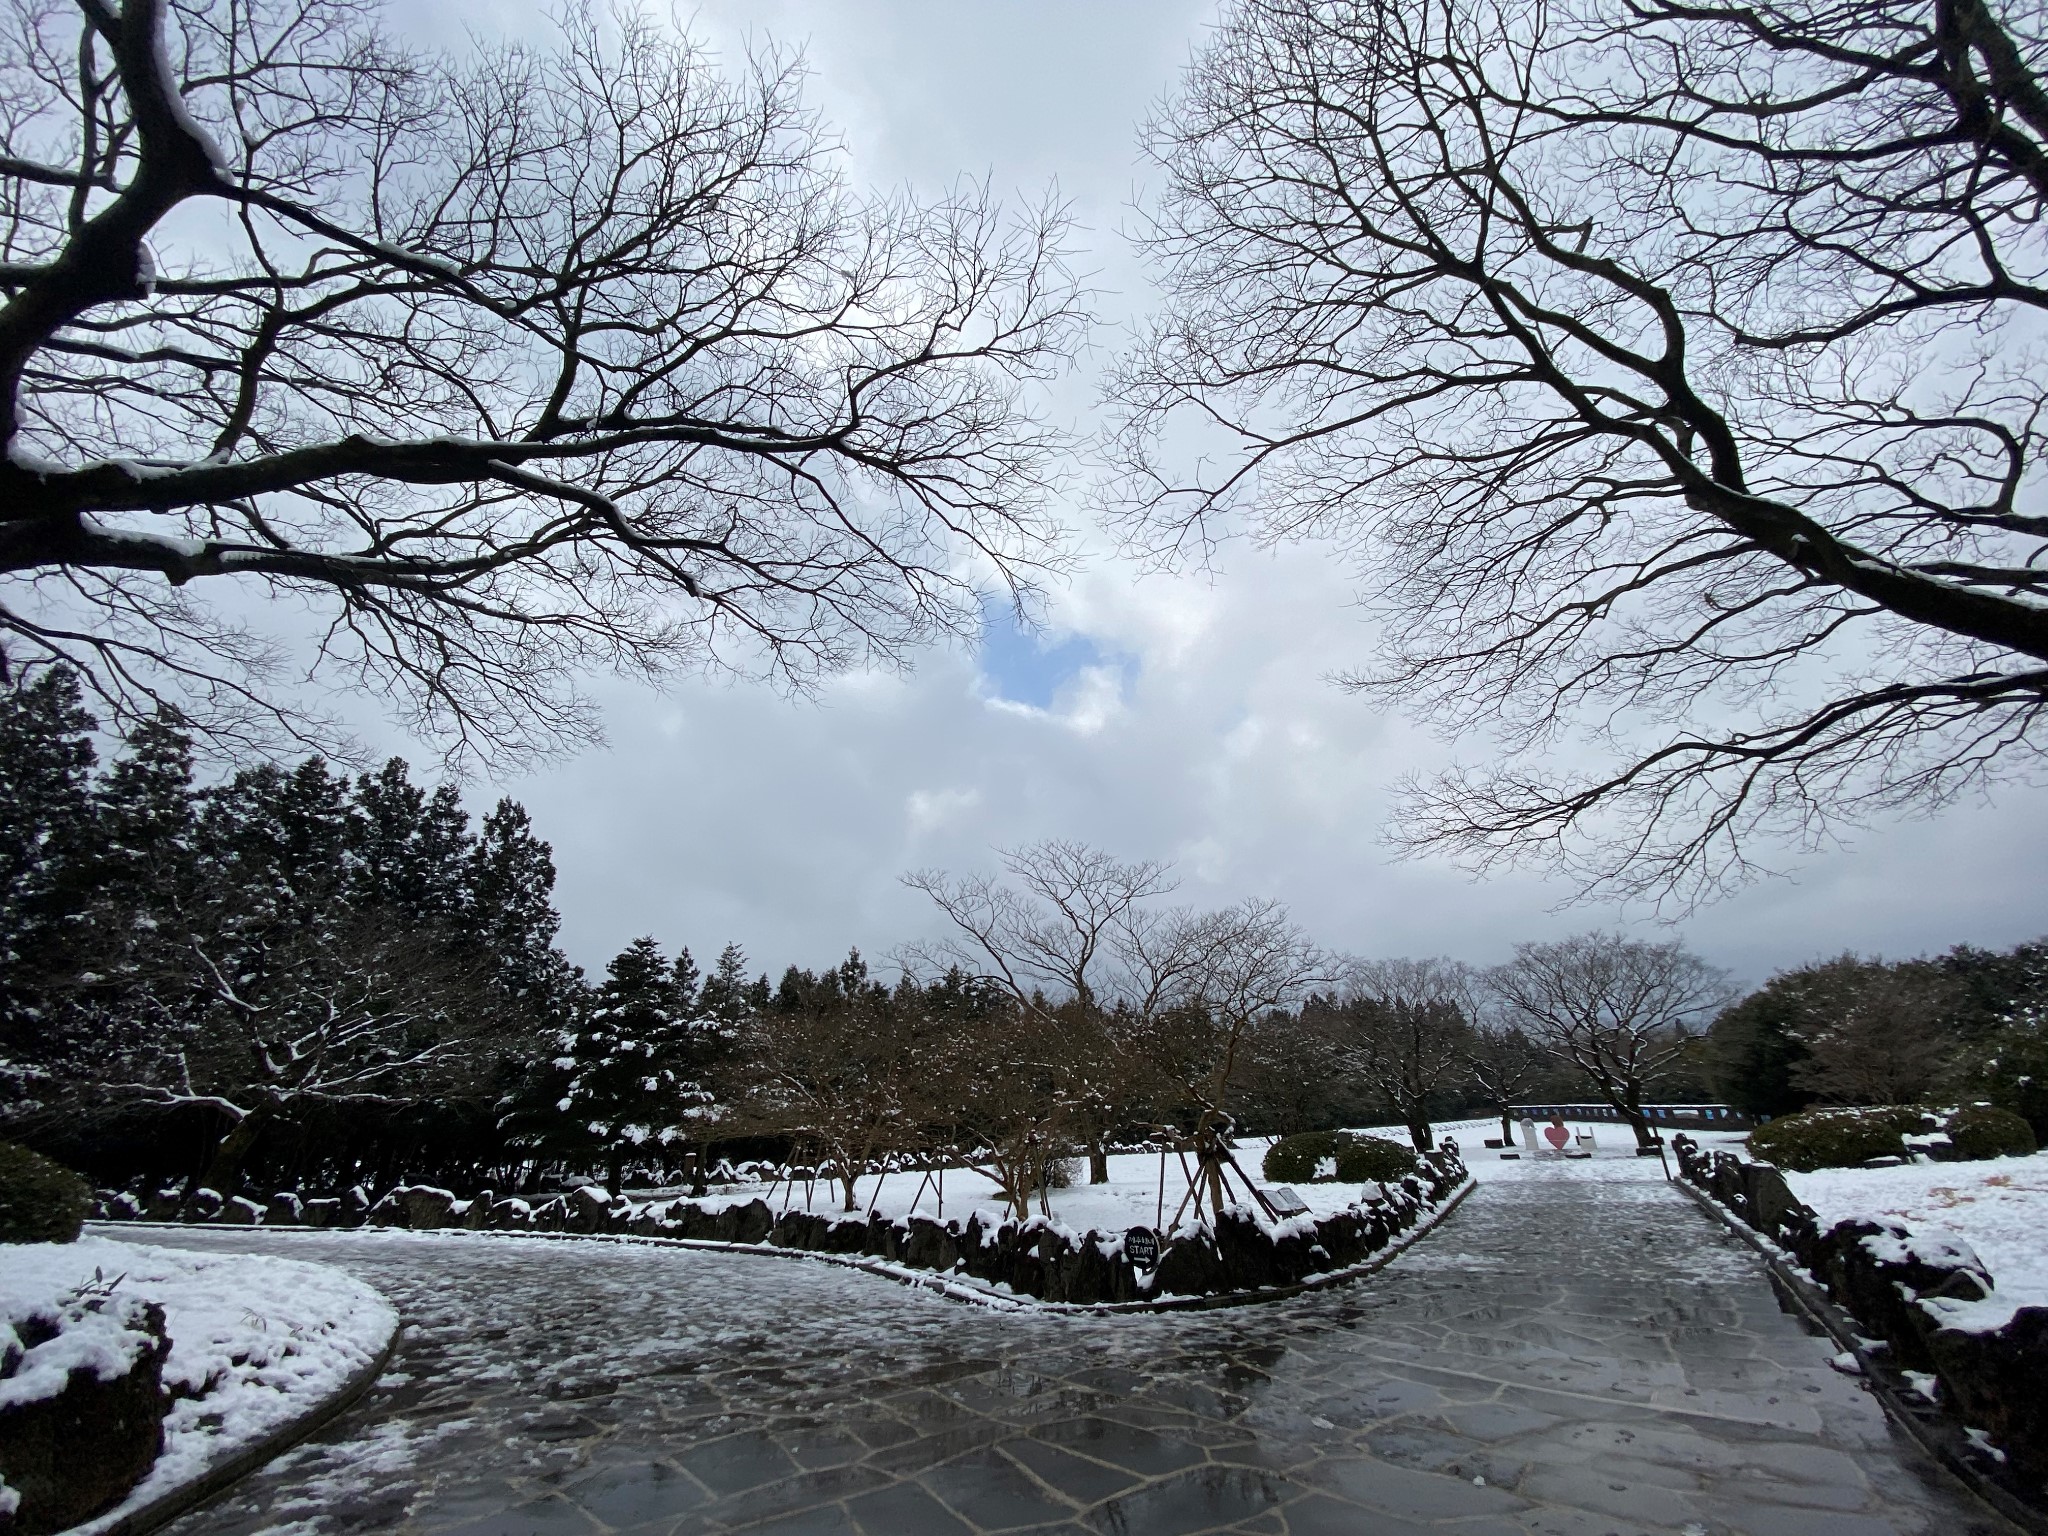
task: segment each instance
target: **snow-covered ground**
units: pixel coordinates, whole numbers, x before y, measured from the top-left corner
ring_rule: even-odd
[[[1919,1163],[1883,1168],[1835,1169],[1785,1175],[1796,1196],[1816,1211],[1824,1227],[1851,1218],[1897,1218],[1917,1237],[1941,1238],[1966,1244],[1984,1263],[1994,1280],[1995,1298],[1972,1306],[1969,1327],[1999,1327],[2019,1305],[2048,1306],[2048,1153],[1971,1162]]]
[[[172,1346],[164,1371],[165,1386],[184,1395],[166,1417],[165,1447],[154,1468],[124,1503],[67,1535],[91,1536],[131,1510],[191,1481],[327,1400],[382,1352],[398,1325],[397,1313],[375,1289],[327,1265],[272,1257],[201,1253],[87,1237],[73,1243],[9,1246],[0,1265],[0,1300],[45,1301],[100,1276],[119,1282],[115,1292],[159,1302]]]
[[[1171,1223],[1187,1188],[1187,1174],[1177,1156],[1145,1153],[1110,1156],[1108,1184],[1087,1185],[1084,1162],[1075,1164],[1079,1180],[1071,1187],[1050,1192],[1052,1219],[1075,1230],[1123,1231],[1134,1226],[1164,1227]],[[1624,1125],[1567,1123],[1570,1130],[1594,1135],[1593,1159],[1567,1159],[1547,1153],[1512,1161],[1482,1147],[1485,1137],[1499,1133],[1497,1119],[1465,1119],[1434,1124],[1437,1139],[1455,1138],[1470,1171],[1483,1183],[1534,1176],[1661,1180],[1665,1175],[1658,1160],[1634,1156],[1632,1137]],[[856,1209],[898,1219],[913,1214],[964,1221],[972,1211],[997,1222],[1007,1214],[988,1178],[956,1166],[944,1172],[943,1205],[937,1177],[913,1171],[861,1178],[856,1185]],[[838,1185],[821,1179],[813,1185],[750,1183],[717,1186],[704,1204],[714,1207],[765,1197],[774,1209],[806,1209],[826,1215],[841,1211],[844,1195]],[[1353,1183],[1303,1183],[1291,1186],[1315,1216],[1338,1211],[1370,1192]],[[1265,1188],[1261,1164],[1271,1139],[1252,1137],[1240,1141],[1236,1155],[1244,1172]],[[1740,1133],[1695,1133],[1708,1147],[1740,1149]],[[1407,1146],[1405,1129],[1378,1125],[1361,1130]],[[682,1194],[682,1190],[630,1191],[635,1199]],[[1234,1180],[1231,1193],[1243,1198]]]

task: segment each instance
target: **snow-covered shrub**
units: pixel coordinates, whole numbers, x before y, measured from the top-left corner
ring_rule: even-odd
[[[1926,1113],[1904,1105],[1870,1108],[1821,1108],[1779,1118],[1751,1133],[1748,1139],[1749,1150],[1758,1158],[1794,1172],[1808,1172],[1823,1168],[1860,1166],[1874,1158],[1908,1156],[1904,1136],[1930,1128]]]
[[[1264,1157],[1262,1170],[1268,1182],[1287,1183],[1322,1182],[1335,1177],[1334,1162],[1339,1148],[1352,1140],[1346,1133],[1334,1131],[1315,1131],[1286,1136],[1274,1142]],[[1332,1165],[1332,1171],[1323,1174],[1322,1168],[1325,1163]]]
[[[82,1178],[59,1164],[19,1146],[0,1141],[0,1243],[68,1243],[77,1239],[94,1200],[91,1188]]]
[[[1335,1153],[1335,1175],[1338,1182],[1390,1184],[1418,1168],[1418,1155],[1409,1147],[1387,1139],[1369,1136],[1348,1139]]]
[[[1971,1105],[1956,1111],[1945,1126],[1950,1147],[1950,1156],[1956,1160],[1974,1161],[2006,1156],[2028,1156],[2037,1150],[2037,1143],[2031,1127],[2026,1120],[2009,1110],[1989,1105]]]

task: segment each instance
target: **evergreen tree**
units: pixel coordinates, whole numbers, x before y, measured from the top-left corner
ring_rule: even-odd
[[[494,987],[507,1004],[531,1021],[556,1028],[565,1026],[583,986],[581,974],[554,947],[561,920],[551,902],[556,873],[549,844],[535,836],[528,813],[516,802],[506,797],[489,813],[467,856],[465,905],[469,915],[469,930],[494,967]]]
[[[133,1076],[136,1061],[156,1054],[164,1036],[182,1034],[192,1019],[194,944],[209,936],[208,910],[221,896],[202,892],[191,736],[177,713],[166,710],[131,727],[121,752],[94,788],[95,837],[74,906],[79,921],[79,972],[65,1005],[72,1074],[124,1080]]]
[[[12,1099],[25,1090],[24,1068],[49,1055],[49,991],[76,931],[75,907],[66,897],[76,890],[79,869],[94,837],[90,777],[96,756],[89,736],[95,724],[83,707],[76,677],[63,667],[44,671],[27,680],[7,670],[5,654],[0,652],[0,1074],[0,1094]]]
[[[681,992],[678,973],[651,937],[641,937],[615,957],[575,1027],[558,1036],[559,1053],[538,1073],[513,1121],[523,1141],[541,1152],[607,1171],[607,1187],[617,1192],[629,1166],[639,1161],[657,1170],[681,1159],[711,1108],[711,1096],[699,1077],[690,1000]]]
[[[751,984],[747,978],[745,953],[738,944],[729,942],[722,951],[711,974],[704,979],[699,1008],[703,1016],[727,1032],[736,1033],[742,1029],[751,1015],[767,1003],[767,986],[765,977]]]
[[[468,877],[474,842],[459,796],[452,785],[442,785],[429,795],[411,782],[407,762],[394,756],[376,775],[364,774],[356,782],[352,802],[349,900],[360,909],[383,908],[419,924],[451,930],[466,918]]]

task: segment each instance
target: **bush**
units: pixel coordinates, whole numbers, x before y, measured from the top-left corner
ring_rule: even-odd
[[[63,1166],[19,1146],[0,1141],[0,1243],[66,1243],[76,1240],[91,1206],[91,1190],[82,1178]]]
[[[1318,1170],[1324,1159],[1332,1159],[1353,1139],[1344,1133],[1335,1131],[1316,1131],[1287,1136],[1275,1142],[1267,1152],[1261,1165],[1267,1182],[1292,1184],[1318,1181]],[[1335,1175],[1323,1175],[1323,1182]]]
[[[1411,1148],[1383,1138],[1364,1136],[1349,1141],[1336,1153],[1336,1171],[1339,1181],[1349,1183],[1390,1182],[1415,1171],[1418,1165],[1418,1156]]]
[[[1892,1106],[1868,1109],[1852,1108],[1817,1109],[1782,1117],[1751,1133],[1747,1141],[1752,1154],[1785,1170],[1805,1172],[1823,1168],[1857,1166],[1877,1157],[1908,1155],[1903,1136],[1921,1131],[1928,1120],[1923,1112],[1906,1107]]]
[[[1951,1156],[1958,1160],[1981,1160],[2005,1156],[2028,1156],[2037,1150],[2036,1138],[2028,1121],[2012,1111],[1990,1105],[1972,1105],[1959,1110],[1949,1119],[1945,1128],[1951,1145]]]

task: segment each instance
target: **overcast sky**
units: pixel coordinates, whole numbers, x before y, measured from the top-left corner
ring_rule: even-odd
[[[1377,713],[1326,681],[1372,654],[1346,573],[1323,551],[1303,547],[1274,556],[1237,548],[1213,579],[1148,577],[1105,556],[1054,595],[1049,632],[1035,639],[999,629],[978,654],[931,653],[910,676],[847,676],[806,702],[756,687],[684,681],[661,694],[602,682],[610,744],[541,774],[472,789],[478,808],[501,790],[521,798],[556,851],[565,948],[591,970],[640,932],[707,957],[737,939],[759,969],[832,964],[853,944],[875,959],[931,927],[929,911],[897,882],[904,869],[988,867],[993,848],[1057,835],[1180,865],[1183,898],[1209,905],[1256,894],[1282,898],[1323,943],[1368,955],[1444,953],[1484,964],[1505,957],[1516,940],[1618,925],[1665,937],[1649,913],[1557,904],[1568,892],[1533,875],[1474,882],[1446,863],[1392,863],[1379,838],[1391,785],[1405,771],[1445,760],[1445,750],[1397,718]],[[1085,430],[1093,373],[1147,299],[1142,271],[1119,236],[1142,181],[1134,127],[1175,78],[1214,10],[1202,0],[707,0],[689,24],[730,58],[760,38],[802,48],[812,71],[811,99],[845,140],[856,178],[938,192],[965,173],[1028,196],[1055,182],[1085,225],[1083,263],[1104,291],[1097,357],[1046,402],[1054,416]],[[1964,941],[2003,946],[2047,931],[2048,794],[2016,791],[1927,820],[1886,827],[1689,919],[1679,931],[1702,953],[1746,979],[1845,948],[1903,956]],[[524,9],[437,1],[403,10],[406,24],[458,45],[464,28],[532,26]],[[1473,739],[1450,750],[1482,759],[1490,744]]]

